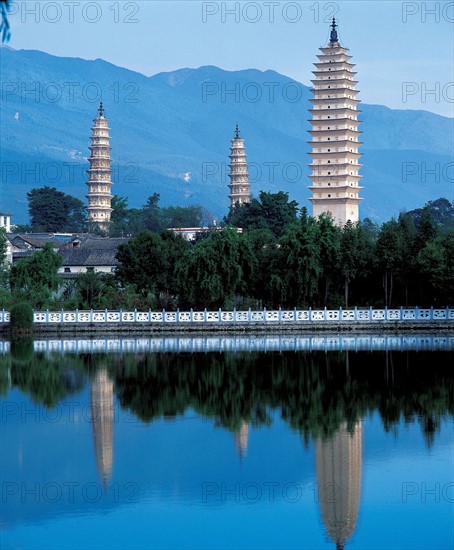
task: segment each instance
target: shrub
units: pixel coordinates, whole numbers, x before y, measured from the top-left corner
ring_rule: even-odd
[[[12,331],[29,331],[33,329],[33,311],[31,305],[27,302],[20,302],[11,307],[10,318],[10,327]]]

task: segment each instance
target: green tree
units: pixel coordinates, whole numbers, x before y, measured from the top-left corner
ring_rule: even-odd
[[[6,230],[3,226],[1,229],[0,227],[0,270],[6,259],[7,247],[8,239],[7,237]]]
[[[384,301],[386,307],[390,307],[392,302],[394,278],[394,274],[399,265],[401,248],[400,243],[399,226],[394,218],[383,224],[379,233],[377,241],[377,260],[383,271],[383,279]]]
[[[143,214],[143,224],[142,228],[154,232],[159,232],[163,228],[161,211],[159,206],[160,196],[158,193],[153,193],[148,199],[142,210]]]
[[[288,193],[281,191],[277,193],[273,193],[261,191],[259,195],[259,199],[252,199],[250,203],[235,206],[230,212],[226,219],[227,223],[236,227],[240,227],[244,229],[268,229],[277,237],[282,236],[286,228],[297,219],[298,209],[298,204],[295,200],[289,201]]]
[[[203,224],[204,217],[206,217],[204,210],[200,205],[191,205],[186,207],[176,206],[171,206],[161,209],[161,222],[164,228],[180,228],[201,227]]]
[[[290,226],[280,242],[279,254],[281,258],[279,262],[281,267],[280,285],[283,293],[283,298],[289,305],[306,307],[314,304],[318,290],[320,278],[323,272],[320,260],[319,233],[316,220],[307,216],[307,212],[304,208],[301,219]]]
[[[323,296],[322,305],[327,306],[330,285],[338,270],[341,257],[341,231],[339,227],[334,224],[334,220],[330,214],[322,213],[317,220],[319,256],[319,259],[322,270],[324,282]]]
[[[157,294],[161,293],[175,294],[178,290],[175,278],[175,264],[183,256],[190,245],[181,237],[165,230],[160,234],[147,231],[142,231],[126,244],[120,246],[117,256],[120,263],[115,274],[122,284],[134,284],[137,290],[144,295],[151,293]]]
[[[90,271],[91,272],[82,273],[77,276],[76,283],[76,289],[79,301],[79,308],[84,309],[97,309],[101,307],[103,296],[116,287],[115,280],[112,275]]]
[[[27,193],[28,205],[31,222],[32,231],[56,232],[65,231],[80,231],[84,228],[86,217],[84,204],[78,199],[59,191],[54,187],[46,186],[42,188],[35,188]]]
[[[222,307],[228,304],[232,306],[236,293],[243,293],[246,288],[244,277],[245,264],[252,259],[248,257],[250,250],[245,241],[235,228],[225,228],[224,230],[212,232],[188,251],[178,264],[177,274],[182,297],[185,304],[192,306],[209,308],[214,307]]]
[[[61,256],[55,252],[50,244],[46,244],[42,250],[33,253],[32,256],[25,258],[12,265],[10,275],[10,285],[12,293],[19,298],[29,302],[33,308],[38,309],[42,308],[48,304],[54,294],[57,290],[59,285],[58,269],[61,265]]]

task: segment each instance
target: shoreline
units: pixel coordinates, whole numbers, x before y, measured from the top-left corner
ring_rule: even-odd
[[[40,323],[35,325],[31,335],[108,335],[141,335],[182,334],[186,335],[197,334],[267,334],[286,333],[291,334],[306,333],[352,333],[356,334],[389,332],[395,334],[406,332],[410,333],[421,332],[436,334],[443,332],[454,334],[454,320],[440,320],[396,321],[382,320],[373,322],[361,321],[303,321],[295,322],[287,321],[277,322],[269,321],[265,322],[229,323],[202,322],[181,324],[156,322],[127,324],[123,323],[89,323],[82,325],[78,323]],[[1,324],[0,329],[0,337],[9,339],[9,324]]]

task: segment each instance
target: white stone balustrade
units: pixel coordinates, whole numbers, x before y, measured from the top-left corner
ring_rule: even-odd
[[[411,309],[404,308],[396,309],[348,309],[330,310],[326,309],[292,310],[281,310],[215,311],[177,311],[170,312],[162,311],[158,312],[148,311],[78,311],[34,311],[34,320],[35,324],[53,325],[58,324],[88,325],[93,324],[154,324],[158,323],[167,324],[209,324],[213,323],[222,324],[272,324],[299,323],[338,323],[342,324],[368,322],[384,322],[391,321],[406,322],[429,321],[454,321],[454,308],[422,309],[416,307]],[[10,312],[0,309],[0,324],[10,324]]]

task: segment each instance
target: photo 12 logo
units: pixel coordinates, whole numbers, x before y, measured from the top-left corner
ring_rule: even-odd
[[[217,102],[222,104],[227,103],[234,103],[238,104],[242,102],[249,103],[257,103],[261,101],[272,104],[278,100],[282,100],[289,103],[296,103],[300,101],[303,96],[303,85],[295,81],[291,81],[286,83],[278,82],[254,82],[252,81],[244,83],[236,82],[220,82],[208,81],[202,83],[202,103]]]
[[[70,104],[84,102],[97,105],[102,98],[106,104],[113,103],[139,103],[139,87],[137,83],[131,82],[115,82],[103,87],[99,82],[93,81],[84,83],[71,81],[65,82],[46,82],[34,81],[30,82],[4,81],[1,85],[1,103],[13,103],[17,105],[18,101],[23,104],[28,103],[40,103],[53,104],[61,102]]]
[[[21,23],[26,24],[53,24],[65,22],[72,23],[77,23],[84,22],[90,24],[98,23],[103,20],[117,24],[131,24],[140,23],[138,18],[140,7],[138,2],[106,2],[84,1],[65,1],[61,2],[51,1],[47,2],[37,1],[13,1],[10,5],[9,15],[13,18],[15,17],[19,18]]]
[[[454,82],[448,82],[444,83],[436,82],[431,83],[423,82],[419,83],[415,82],[402,82],[402,102],[405,103],[409,102],[409,98],[413,98],[419,102],[424,103],[428,103],[430,102],[438,104],[444,102],[452,104],[454,101]]]
[[[429,22],[442,23],[440,22],[454,23],[454,2],[414,2],[402,2],[402,22],[406,23],[414,21],[424,23]]]
[[[331,22],[332,18],[338,13],[339,7],[337,3],[333,2],[320,2],[300,1],[285,2],[277,1],[247,2],[235,2],[224,1],[220,2],[202,2],[202,23],[216,22],[227,23],[246,23],[250,24],[283,22],[293,24],[310,19],[316,23],[322,22],[325,23]]]
[[[443,502],[454,503],[454,482],[444,483],[437,482],[430,484],[423,482],[420,483],[407,481],[402,483],[402,502],[407,503],[408,501],[417,499],[422,503],[431,502],[438,503]]]
[[[77,481],[73,481],[55,482],[51,481],[44,483],[32,483],[9,481],[3,481],[1,484],[1,500],[2,504],[17,503],[25,504],[34,503],[73,503],[77,502],[96,503],[106,496],[113,499],[116,503],[138,503],[139,485],[134,482],[128,482],[121,484],[117,482],[109,484],[104,486],[97,482],[92,481],[84,483]]]
[[[409,183],[407,182],[427,184],[425,183],[454,183],[454,163],[452,162],[443,164],[436,161],[432,166],[424,162],[402,162],[402,183]]]

